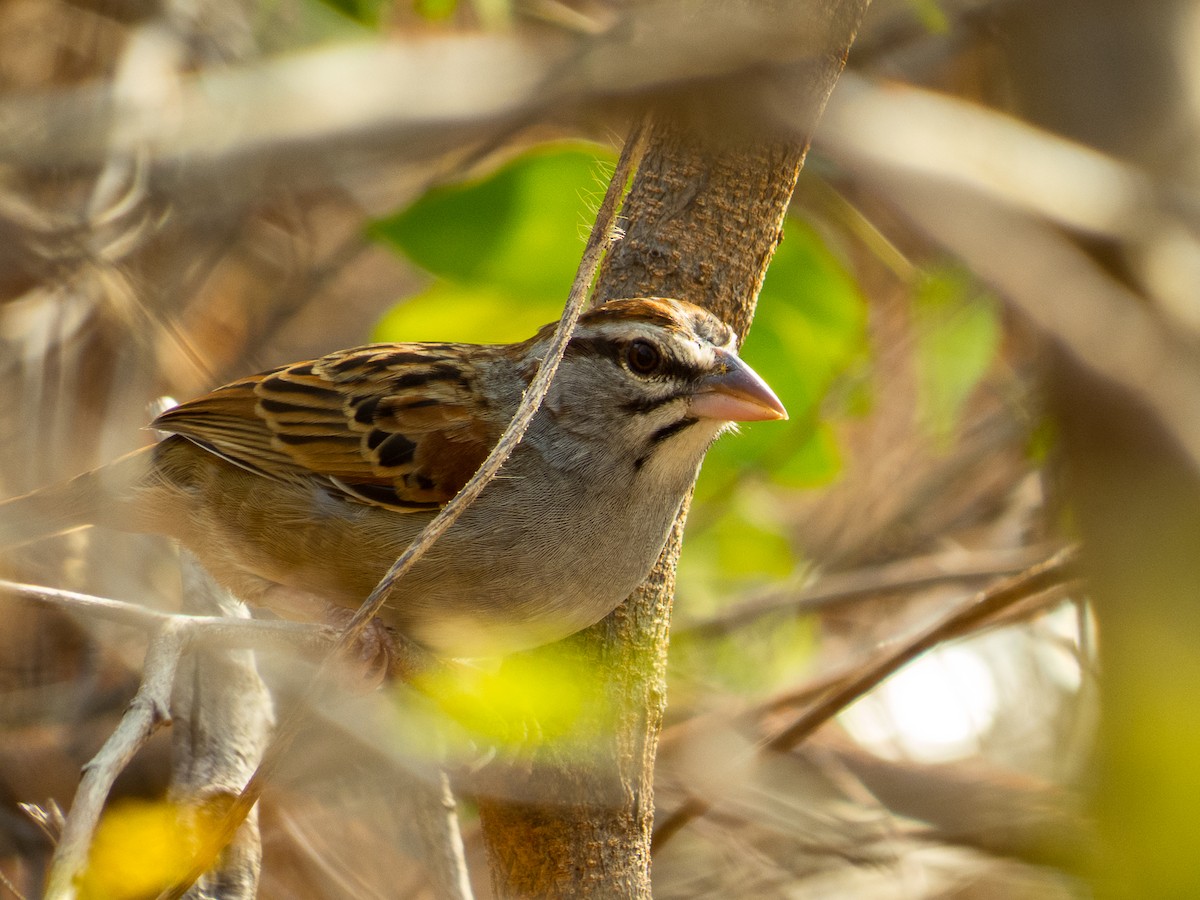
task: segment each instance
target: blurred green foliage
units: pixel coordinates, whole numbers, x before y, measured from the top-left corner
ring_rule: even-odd
[[[407,209],[371,225],[371,234],[396,248],[436,278],[428,289],[399,305],[383,319],[375,333],[380,340],[456,340],[472,342],[506,342],[527,338],[540,326],[559,317],[576,269],[614,157],[592,145],[556,144],[541,148],[514,160],[482,180],[436,188]]]
[[[951,439],[963,405],[996,358],[1001,334],[998,303],[980,289],[975,281],[964,271],[951,268],[930,270],[921,277],[914,300],[914,322],[917,344],[919,414],[925,427],[942,442]]]
[[[434,698],[438,709],[454,727],[440,731],[437,739],[449,742],[448,750],[468,754],[481,745],[516,750],[547,741],[586,747],[588,741],[609,726],[595,685],[589,682],[589,672],[578,660],[549,648],[538,653],[518,653],[507,657],[499,668],[448,667],[420,677],[420,689],[426,697]]]
[[[358,23],[370,27],[378,26],[382,4],[375,0],[322,0],[336,11]]]
[[[950,29],[949,19],[937,0],[909,0],[914,13],[922,25],[932,34],[947,34]]]
[[[310,7],[309,15],[314,16],[323,7],[334,12],[355,24],[372,30],[380,28],[387,9],[384,0],[318,0],[306,5]],[[339,32],[330,22],[328,38],[334,36]]]
[[[414,0],[414,9],[417,14],[428,21],[437,22],[447,20],[453,16],[458,6],[457,0]]]
[[[385,24],[390,7],[384,5],[384,0],[300,0],[294,3],[281,0],[268,0],[256,6],[255,37],[265,52],[276,54],[293,52],[303,48],[339,42],[359,41],[379,31]]]
[[[741,355],[771,384],[785,404],[790,416],[788,423],[745,427],[737,441],[721,441],[712,449],[705,464],[706,472],[742,472],[755,467],[781,487],[811,487],[829,483],[840,473],[840,459],[832,433],[821,425],[822,402],[834,381],[866,353],[866,304],[853,278],[812,227],[794,218],[785,223],[784,239],[775,254],[761,292],[753,327]],[[724,479],[704,479],[696,496],[703,501],[720,491]]]
[[[210,808],[188,808],[171,802],[125,799],[112,804],[105,809],[90,848],[87,868],[75,886],[81,900],[131,900],[156,896],[182,879],[191,868],[194,856],[203,845],[219,840],[219,826],[222,810],[216,804]]]

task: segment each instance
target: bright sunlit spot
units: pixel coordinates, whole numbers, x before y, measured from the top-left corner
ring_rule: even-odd
[[[978,752],[980,737],[987,732],[999,709],[999,695],[995,677],[980,655],[968,646],[947,646],[931,651],[895,674],[875,691],[846,710],[840,720],[856,739],[881,756],[942,763]]]
[[[1064,603],[1025,625],[997,630],[932,650],[905,667],[844,712],[840,720],[849,733],[866,748],[883,757],[932,763],[952,761],[980,753],[997,728],[1012,730],[1014,721],[1038,734],[1066,697],[1078,695],[1085,687],[1084,658],[1093,654],[1096,637],[1090,615],[1070,603]],[[1013,703],[1022,704],[1014,719]]]

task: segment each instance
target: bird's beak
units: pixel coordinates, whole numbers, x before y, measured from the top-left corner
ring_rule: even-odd
[[[743,422],[788,419],[786,409],[771,389],[759,375],[732,353],[718,349],[716,353],[716,371],[701,382],[700,388],[691,401],[691,413],[697,417]]]

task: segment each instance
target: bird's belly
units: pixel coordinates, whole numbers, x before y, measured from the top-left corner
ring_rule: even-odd
[[[524,649],[564,638],[598,621],[620,604],[644,578],[660,552],[675,511],[655,522],[643,516],[634,529],[607,516],[591,519],[579,510],[550,508],[536,526],[486,509],[473,518],[470,511],[431,551],[395,589],[387,619],[430,647],[457,655],[491,655]]]
[[[455,656],[497,655],[558,640],[599,620],[619,604],[642,579],[659,553],[671,518],[652,523],[639,518],[634,529],[605,518],[590,519],[578,509],[545,509],[534,518],[525,504],[489,504],[486,492],[395,587],[380,615],[384,621],[436,651]],[[280,587],[345,607],[358,607],[432,515],[401,513],[347,501],[326,502],[322,515],[314,518],[311,498],[280,503],[278,490],[262,497],[242,497],[236,508],[227,508],[195,531],[205,536],[193,547],[214,576],[247,602],[269,605]]]

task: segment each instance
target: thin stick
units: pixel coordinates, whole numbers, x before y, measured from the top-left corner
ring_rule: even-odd
[[[682,635],[708,637],[725,634],[753,623],[763,616],[778,612],[802,615],[887,594],[909,592],[939,584],[990,579],[1017,574],[1044,557],[1048,548],[1021,548],[1009,551],[971,553],[964,558],[940,554],[820,576],[818,581],[799,588],[773,590],[751,598],[707,619],[683,623],[673,627],[674,638]]]
[[[106,799],[117,776],[157,730],[169,722],[169,705],[176,669],[187,642],[187,630],[168,620],[151,640],[147,650],[141,685],[128,710],[96,756],[86,765],[59,843],[53,856],[45,898],[49,900],[64,900],[75,897],[75,881],[85,868],[93,835]]]
[[[865,666],[861,671],[833,690],[788,726],[762,742],[761,748],[782,752],[790,750],[833,716],[909,662],[948,638],[962,635],[965,631],[982,624],[1034,594],[1057,588],[1069,577],[1077,556],[1076,548],[1065,548],[1027,571],[978,594],[965,604],[954,608],[912,638],[885,652]]]
[[[396,584],[482,492],[516,448],[545,397],[574,328],[586,304],[600,263],[612,239],[617,218],[617,211],[627,183],[643,153],[648,130],[644,124],[636,127],[629,140],[629,150],[619,161],[596,218],[565,307],[549,349],[506,430],[476,473],[433,519],[388,570],[358,610],[315,675],[309,693],[326,678],[337,661],[358,638],[386,602]],[[303,719],[298,707],[281,722],[275,739],[256,771],[224,817],[213,841],[204,848],[186,879],[160,895],[165,900],[178,900],[210,866],[222,846],[226,845],[258,799],[300,728]]]
[[[823,724],[905,665],[941,642],[990,624],[1009,610],[1037,596],[1042,601],[1060,601],[1083,586],[1073,577],[1078,557],[1078,548],[1068,547],[1022,573],[981,591],[964,604],[957,605],[917,634],[889,648],[836,683],[808,709],[785,728],[759,742],[754,749],[755,753],[790,751]],[[713,806],[707,799],[692,795],[660,822],[652,837],[652,850],[656,851],[691,821],[706,814]]]
[[[19,900],[29,900],[20,891],[15,884],[0,871],[0,885],[7,890]]]
[[[169,624],[180,631],[190,643],[222,646],[228,649],[285,649],[311,653],[328,650],[336,637],[328,626],[280,620],[260,620],[218,616],[201,616],[162,611],[131,603],[59,589],[21,583],[0,579],[0,595],[10,595],[19,600],[53,607],[64,611],[154,632]]]

